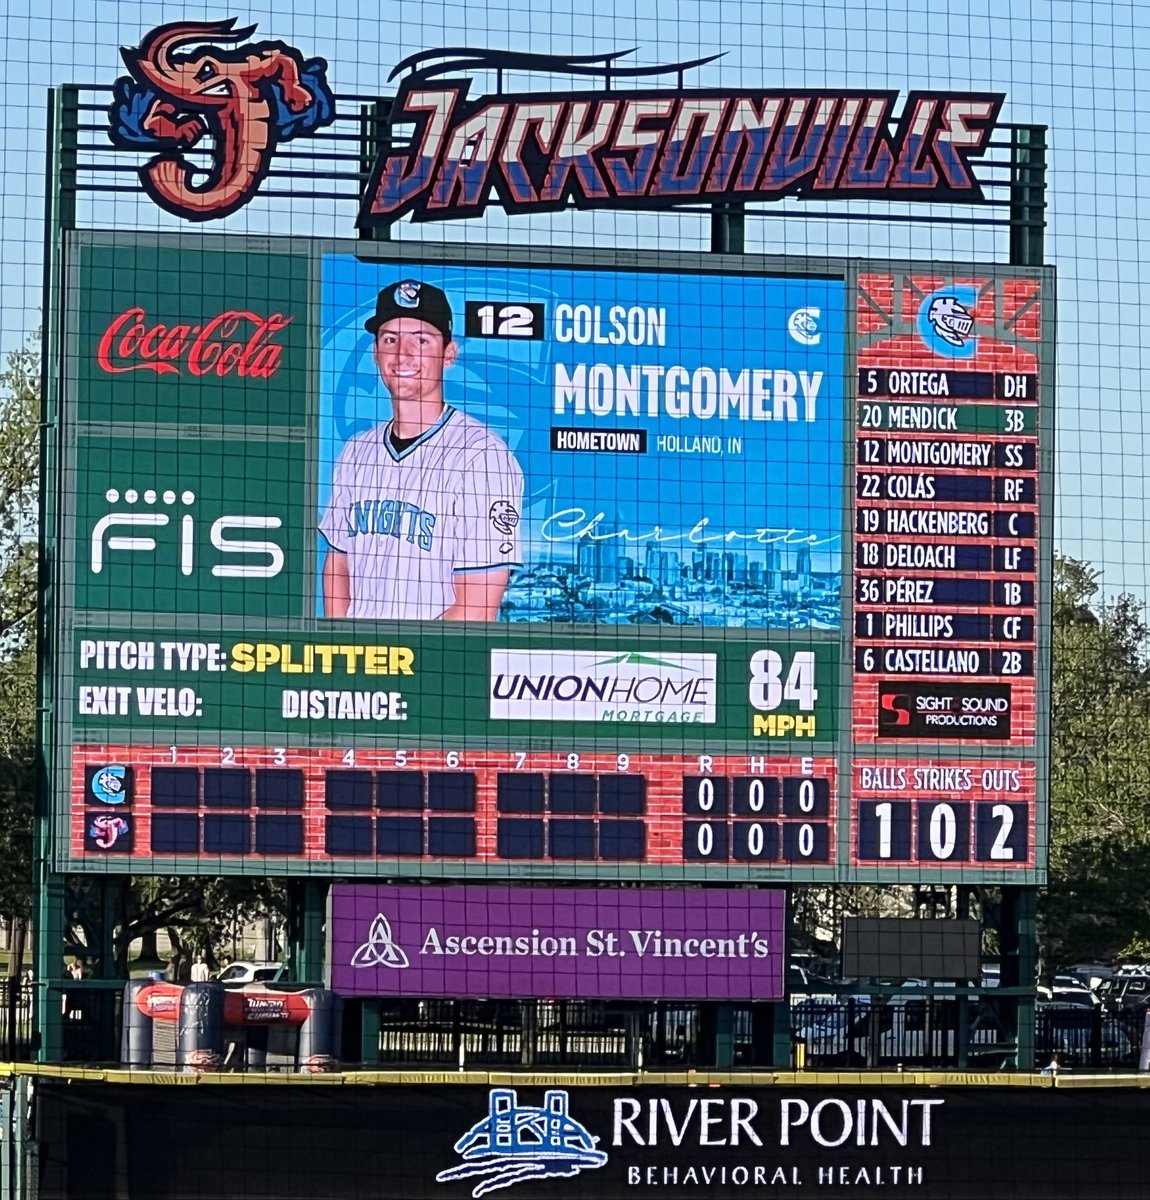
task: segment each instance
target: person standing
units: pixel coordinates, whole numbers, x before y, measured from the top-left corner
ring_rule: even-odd
[[[364,329],[374,337],[373,357],[382,382],[390,395],[392,417],[346,443],[335,466],[330,500],[319,527],[329,546],[323,569],[323,609],[325,617],[495,621],[513,569],[521,565],[518,529],[523,501],[523,472],[507,444],[480,422],[445,403],[443,392],[444,371],[455,364],[459,350],[453,336],[453,314],[446,294],[435,285],[405,279],[383,289]]]

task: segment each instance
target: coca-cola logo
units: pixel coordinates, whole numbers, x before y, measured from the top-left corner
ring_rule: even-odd
[[[278,312],[266,317],[244,310],[227,310],[198,325],[150,323],[143,307],[132,307],[115,317],[101,336],[96,353],[100,369],[112,374],[151,370],[158,375],[182,374],[185,367],[190,375],[224,377],[234,374],[244,379],[270,379],[279,369],[284,348],[274,340],[294,319]]]

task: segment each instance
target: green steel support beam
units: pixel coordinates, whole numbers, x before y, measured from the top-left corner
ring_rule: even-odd
[[[63,969],[66,893],[64,877],[46,872],[39,883],[36,919],[36,1018],[34,1040],[36,1061],[44,1063],[59,1062],[63,1056],[63,1016],[62,1007]]]
[[[790,1007],[788,999],[771,1005],[773,1034],[770,1065],[778,1071],[792,1068],[793,1043],[791,1034]]]
[[[698,1047],[699,1065],[721,1069],[733,1066],[734,1058],[734,1007],[729,1003],[702,1002],[699,1006]]]
[[[703,1004],[700,1016],[701,1052],[707,1061],[718,1067],[730,1067],[734,1061],[734,1010],[730,1004]],[[715,203],[711,210],[711,252],[725,254],[740,254],[745,252],[745,210],[742,202]]]
[[[59,90],[60,136],[58,146],[58,218],[60,231],[75,229],[76,225],[76,213],[78,146],[80,118],[80,89],[75,85],[66,85]]]
[[[390,147],[389,124],[392,100],[380,99],[360,107],[362,133],[360,150],[361,164],[361,186],[365,192],[374,163]],[[375,226],[368,228],[359,228],[358,235],[361,240],[391,241],[391,226]]]
[[[115,961],[115,929],[123,923],[127,905],[127,892],[130,882],[129,876],[102,876],[100,884],[99,926],[97,932],[95,979],[121,984],[127,980],[118,974]],[[106,987],[90,999],[96,1012],[100,1014],[99,1051],[102,1061],[112,1061],[118,1058],[120,1050],[119,1023],[115,1018],[114,990]]]
[[[38,1062],[58,1061],[63,1056],[63,1020],[60,985],[63,981],[63,939],[65,924],[65,880],[51,871],[53,840],[51,802],[52,761],[56,750],[52,717],[54,704],[53,683],[49,668],[57,644],[54,575],[56,497],[50,491],[56,484],[57,385],[61,334],[55,319],[59,294],[63,231],[75,225],[76,156],[79,120],[79,90],[74,85],[49,92],[47,112],[41,392],[38,592],[41,600],[37,616],[37,735],[34,807],[36,904],[34,954],[35,1001],[33,1043]]]
[[[734,1064],[734,1010],[731,1004],[716,1005],[714,1036],[714,1064],[718,1069],[731,1068]]]
[[[365,1067],[378,1065],[381,1061],[380,1044],[381,1018],[381,1003],[373,998],[362,1001],[360,1038],[361,1044],[360,1058]]]
[[[715,253],[740,254],[745,252],[745,225],[746,221],[744,205],[738,201],[713,204],[711,212],[711,251]]]
[[[1037,967],[1037,889],[1030,887],[1003,887],[1002,892],[1000,931],[1002,954],[1001,987],[1028,989],[1021,994],[1004,998],[1002,1010],[1008,1036],[1017,1046],[1015,1065],[1019,1070],[1033,1070],[1035,1066],[1036,971]]]
[[[1004,1000],[1004,1011],[1009,1035],[1017,1046],[1015,1065],[1019,1070],[1033,1070],[1035,1065],[1035,1038],[1037,947],[1037,889],[1033,887],[1003,887],[999,931],[1003,953],[1001,982],[1002,986],[1028,989],[1024,994]],[[1013,130],[1011,158],[1012,174],[1010,197],[1010,264],[1020,266],[1042,266],[1045,255],[1046,168],[1046,129],[1040,126],[1029,126]]]
[[[1010,261],[1012,265],[1043,266],[1046,199],[1046,128],[1041,126],[1026,126],[1013,131],[1011,154],[1012,178],[1010,196]]]
[[[102,980],[116,979],[114,937],[115,928],[121,922],[125,907],[125,892],[129,882],[127,876],[105,876],[100,878],[100,916],[97,945],[93,949],[98,960],[95,977]]]
[[[292,976],[296,982],[319,984],[324,980],[325,958],[325,932],[328,882],[304,879],[289,881],[288,951]]]
[[[958,1020],[956,1033],[957,1065],[958,1070],[967,1070],[969,1066],[970,1008],[975,1002],[966,996],[958,1000]]]

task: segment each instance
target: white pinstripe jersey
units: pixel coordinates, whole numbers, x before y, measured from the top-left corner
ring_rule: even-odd
[[[351,598],[348,617],[391,619],[438,619],[455,601],[454,575],[521,566],[519,524],[523,499],[523,473],[507,445],[486,426],[448,405],[437,423],[401,452],[390,443],[390,422],[359,435],[344,446],[334,469],[330,503],[318,527],[331,546],[348,556]]]

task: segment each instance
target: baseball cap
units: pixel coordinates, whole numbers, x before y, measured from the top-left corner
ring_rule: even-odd
[[[439,330],[447,341],[452,339],[453,317],[452,310],[446,294],[436,286],[416,280],[403,280],[390,285],[379,292],[374,316],[368,319],[364,325],[365,330],[374,335],[382,325],[393,319],[401,317],[413,317],[426,322]]]

